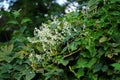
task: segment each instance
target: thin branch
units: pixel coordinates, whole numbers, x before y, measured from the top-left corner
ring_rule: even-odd
[[[81,48],[79,48],[79,49],[69,54],[64,56],[64,58],[66,58],[74,54],[75,54],[81,50]]]

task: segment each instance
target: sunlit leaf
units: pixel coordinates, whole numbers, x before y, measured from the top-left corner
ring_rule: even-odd
[[[10,20],[12,21],[8,21],[8,24],[15,24],[13,25],[18,24],[18,22],[14,20]]]
[[[77,78],[79,78],[83,76],[84,76],[84,69],[79,69],[77,73],[76,74]]]
[[[114,63],[110,65],[113,66],[115,70],[120,70],[120,63]]]
[[[76,68],[83,68],[87,67],[88,61],[87,59],[80,59],[76,62],[78,63],[73,67]]]
[[[19,17],[20,13],[19,12],[20,10],[16,11],[15,12],[14,10],[13,15],[15,18]]]
[[[107,41],[107,37],[103,36],[104,37],[100,38],[99,42],[102,43],[106,41]]]
[[[68,60],[60,59],[58,62],[59,65],[60,63],[64,65],[65,66],[70,62]]]
[[[28,23],[26,22],[31,22],[31,19],[27,18],[23,18],[21,22],[21,24]]]
[[[97,59],[95,58],[93,58],[88,62],[87,67],[90,68],[96,63]]]
[[[77,44],[78,46],[77,42],[72,42],[69,46],[69,47],[71,50],[72,51],[76,50],[77,48]]]

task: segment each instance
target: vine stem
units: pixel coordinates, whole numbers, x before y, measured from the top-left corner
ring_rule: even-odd
[[[74,54],[75,54],[81,50],[81,48],[79,48],[79,49],[69,54],[64,56],[63,58],[66,58]]]

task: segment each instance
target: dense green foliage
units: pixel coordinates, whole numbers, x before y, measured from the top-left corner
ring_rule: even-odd
[[[17,10],[21,9],[20,14],[21,12],[22,17],[28,17],[32,19],[30,20],[32,20],[34,24],[28,25],[32,27],[34,26],[38,26],[43,22],[44,22],[48,19],[50,19],[50,17],[48,16],[53,15],[59,15],[63,13],[65,8],[65,6],[61,6],[54,1],[56,0],[30,0],[32,1],[28,0],[18,0],[14,3],[15,4],[11,6],[12,10]],[[46,14],[47,16],[48,17],[45,16]]]
[[[31,23],[31,19],[27,18],[25,18],[19,19],[20,15],[19,11],[16,11],[9,14],[13,15],[15,20],[11,20],[6,24],[9,25],[16,25],[20,26],[19,30],[14,31],[12,38],[8,43],[1,43],[0,46],[0,80],[9,80],[7,79],[14,80],[119,80],[120,78],[120,43],[120,28],[119,30],[120,23],[120,19],[119,21],[120,15],[120,1],[118,0],[108,0],[110,1],[104,0],[89,0],[89,1],[85,7],[79,12],[72,12],[68,14],[66,14],[62,17],[52,17],[52,19],[47,21],[38,28],[35,28],[34,33],[34,37],[29,37],[29,33],[33,33],[33,32],[27,32],[26,30],[26,26],[30,21]]]
[[[19,29],[20,29],[24,27],[25,27],[24,37],[25,36],[29,36],[33,34],[32,32],[34,28],[34,27],[38,27],[42,24],[40,23],[46,22],[49,18],[50,20],[50,16],[53,15],[62,16],[64,14],[64,10],[66,5],[62,6],[58,5],[55,1],[56,0],[35,0],[31,1],[27,0],[10,0],[6,1],[11,3],[9,3],[10,6],[8,10],[9,11],[4,11],[4,9],[2,9],[2,5],[0,2],[0,9],[1,7],[0,12],[0,42],[6,42],[10,40],[11,40],[12,34],[14,34],[14,30],[18,35]],[[23,22],[20,21],[24,20],[23,21]],[[6,0],[2,0],[4,1]]]

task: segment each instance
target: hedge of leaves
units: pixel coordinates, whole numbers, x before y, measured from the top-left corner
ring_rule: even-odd
[[[120,50],[120,19],[119,21],[120,15],[120,1],[118,0],[90,0],[87,4],[79,13],[75,12],[64,15],[64,17],[60,18],[53,18],[53,20],[49,21],[48,22],[43,24],[40,28],[35,28],[34,33],[34,37],[28,37],[28,42],[26,41],[22,42],[18,42],[10,41],[13,43],[7,44],[2,44],[0,47],[0,80],[9,80],[7,79],[14,80],[119,80],[120,78],[120,54],[119,56]]]

